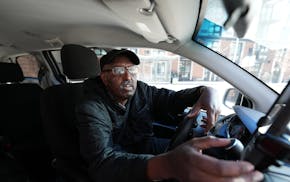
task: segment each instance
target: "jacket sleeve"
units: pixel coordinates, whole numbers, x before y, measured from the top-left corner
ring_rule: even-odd
[[[88,165],[89,169],[88,170],[91,177],[94,181],[119,182],[136,182],[136,181],[140,182],[147,181],[147,163],[148,159],[152,157],[151,155],[142,155],[132,154],[115,150],[113,145],[112,138],[112,125],[110,117],[105,107],[101,102],[95,101],[85,101],[84,103],[79,105],[76,109],[76,113],[78,121],[78,126],[80,138],[80,146],[81,154],[84,159]]]
[[[156,119],[163,120],[168,120],[168,116],[172,116],[172,117],[182,113],[186,107],[190,107],[194,105],[197,101],[201,94],[201,88],[204,86],[200,86],[194,88],[186,89],[178,91],[174,91],[162,88],[158,89],[154,87],[150,87],[152,96],[153,109],[156,117]]]

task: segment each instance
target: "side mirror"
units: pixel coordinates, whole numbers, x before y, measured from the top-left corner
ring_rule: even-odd
[[[240,92],[240,91],[234,88],[231,88],[227,90],[224,97],[223,102],[225,106],[231,109],[233,109],[233,106],[238,105],[244,106],[247,107],[252,108],[253,105],[251,100]]]
[[[238,98],[240,93],[239,92],[237,89],[231,88],[227,90],[225,94],[224,99],[223,101],[225,106],[231,109],[236,105],[236,102]]]

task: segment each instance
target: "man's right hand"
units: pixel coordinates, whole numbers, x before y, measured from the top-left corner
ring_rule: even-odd
[[[263,179],[263,175],[259,171],[255,171],[253,165],[247,162],[243,161],[231,161],[221,160],[202,154],[202,150],[207,149],[213,147],[220,147],[228,145],[231,141],[228,139],[224,139],[212,137],[204,137],[200,138],[195,138],[183,144],[171,151],[154,157],[149,160],[148,163],[147,173],[150,180],[159,180],[175,178],[181,182],[191,182],[195,181],[204,182],[213,181],[217,182],[230,181],[242,181],[240,182],[260,181]]]

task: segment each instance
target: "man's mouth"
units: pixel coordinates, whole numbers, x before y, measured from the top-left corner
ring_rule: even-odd
[[[121,89],[129,91],[133,90],[133,85],[131,84],[123,84],[119,87],[121,87]]]

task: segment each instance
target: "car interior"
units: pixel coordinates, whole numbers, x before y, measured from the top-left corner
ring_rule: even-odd
[[[244,0],[182,0],[178,1],[170,0],[50,0],[10,0],[0,2],[0,102],[0,182],[91,182],[87,169],[87,165],[81,157],[75,110],[76,105],[81,102],[84,95],[83,80],[100,75],[99,59],[112,49],[127,49],[136,53],[140,59],[138,79],[158,88],[165,88],[177,91],[202,85],[213,87],[219,92],[222,111],[215,125],[207,135],[235,139],[229,149],[215,148],[203,152],[208,155],[227,160],[245,160],[250,162],[265,175],[264,181],[271,182],[290,181],[290,116],[289,111],[290,89],[290,24],[290,0],[258,0],[254,1]],[[203,110],[192,120],[188,121],[184,117],[191,108],[187,108],[184,112],[167,122],[159,121],[153,122],[155,136],[172,139],[167,151],[194,137],[205,136],[204,130],[200,125],[207,112]]]

